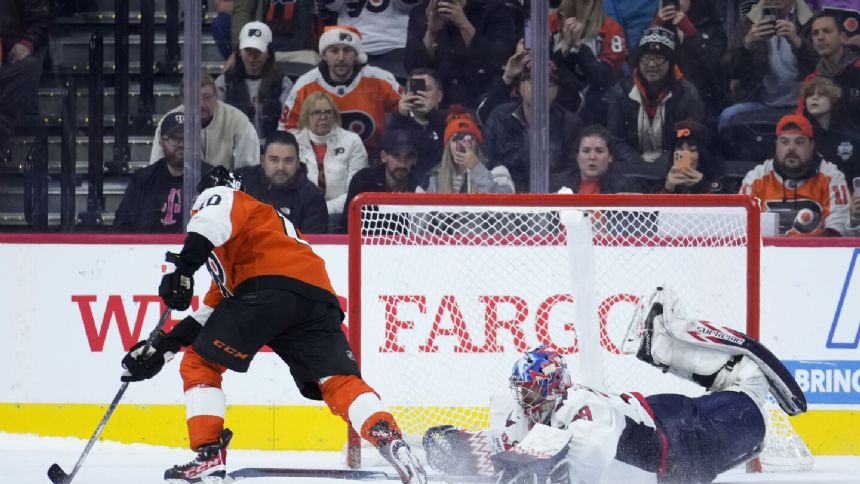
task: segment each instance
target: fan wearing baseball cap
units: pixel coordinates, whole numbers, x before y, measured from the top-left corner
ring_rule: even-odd
[[[311,93],[323,91],[333,98],[340,112],[344,114],[342,121],[342,128],[358,133],[372,158],[376,155],[385,126],[385,113],[396,113],[403,89],[392,73],[378,67],[367,65],[367,56],[363,49],[362,34],[357,28],[346,25],[327,26],[319,41],[319,52],[323,59],[319,65],[298,78],[293,90],[285,101],[278,129],[287,130],[297,128],[302,105]]]
[[[277,67],[271,44],[273,39],[272,32],[267,24],[257,21],[247,22],[242,28],[239,37],[238,49],[234,53],[235,63],[216,79],[216,91],[219,100],[235,107],[245,113],[254,126],[261,139],[265,139],[272,131],[276,130],[282,106],[293,87],[292,80]]]
[[[835,165],[820,158],[815,151],[813,126],[802,114],[791,114],[782,117],[776,125],[777,138],[774,158],[766,161],[749,172],[743,181],[740,193],[749,195],[760,200],[764,211],[777,213],[779,217],[779,230],[781,234],[796,236],[840,236],[845,234],[848,220],[849,192],[844,175]]]

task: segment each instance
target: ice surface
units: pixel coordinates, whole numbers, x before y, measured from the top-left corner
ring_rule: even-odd
[[[110,442],[97,442],[73,482],[77,484],[150,484],[162,482],[163,471],[171,465],[188,462],[193,456],[190,450],[135,444],[129,445]],[[68,438],[49,438],[26,435],[0,433],[0,481],[4,484],[49,484],[46,473],[51,464],[58,463],[66,472],[70,472],[86,444],[84,440]],[[728,472],[717,478],[719,483],[767,482],[772,484],[783,483],[860,483],[860,456],[854,457],[816,457],[815,470],[808,472],[748,474],[738,470]],[[245,467],[345,468],[343,454],[333,452],[298,452],[231,450],[228,457],[229,470]],[[653,476],[619,463],[610,470],[604,482],[622,482],[626,484],[656,482]],[[249,484],[274,484],[278,483],[311,484],[343,484],[346,480],[314,478],[293,479],[279,478],[260,478],[238,481]],[[372,468],[393,473],[393,468]]]

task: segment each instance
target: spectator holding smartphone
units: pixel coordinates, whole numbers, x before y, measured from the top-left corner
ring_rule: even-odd
[[[473,110],[500,67],[514,50],[517,39],[514,21],[503,0],[426,0],[425,4],[412,9],[409,15],[409,22],[405,64],[407,71],[422,67],[436,70],[442,80],[442,85],[448,104],[462,104]]]
[[[674,137],[671,161],[668,171],[662,177],[628,176],[624,191],[638,193],[693,194],[714,194],[730,192],[722,180],[719,160],[710,148],[712,135],[708,128],[695,121],[685,120],[674,124]]]
[[[752,113],[755,119],[776,122],[781,116],[790,112],[796,103],[802,79],[814,69],[818,58],[809,40],[808,31],[812,12],[803,0],[760,0],[741,20],[730,43],[730,54],[728,59],[730,100],[735,103],[720,113],[718,128],[722,134],[731,140],[729,129],[734,125],[742,125]]]
[[[429,170],[439,162],[442,153],[446,114],[439,108],[444,96],[440,79],[434,70],[425,68],[419,68],[411,71],[407,81],[407,93],[401,98],[398,108],[398,113],[390,118],[387,129],[393,129],[409,131],[417,146],[418,156],[417,163],[413,169],[413,175],[419,180],[423,180]]]
[[[674,31],[677,37],[676,58],[679,67],[687,79],[696,87],[705,106],[705,120],[715,120],[723,106],[723,99],[728,86],[720,63],[727,49],[727,41],[724,25],[716,10],[712,0],[662,0],[660,8],[652,21],[652,26],[662,26]]]
[[[444,140],[444,147],[441,162],[430,173],[429,179],[421,191],[436,193],[514,193],[514,185],[507,168],[500,166],[491,171],[486,167],[481,147],[483,136],[474,119],[463,107],[454,105],[447,118]]]

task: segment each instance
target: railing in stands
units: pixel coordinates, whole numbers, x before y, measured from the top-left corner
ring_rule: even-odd
[[[154,111],[154,58],[155,32],[154,23],[155,11],[154,2],[144,1],[141,5],[140,50],[140,94],[137,114],[134,118],[134,126],[139,130],[152,128],[152,118]]]
[[[158,65],[159,72],[166,73],[178,72],[178,67],[180,62],[179,33],[179,4],[177,0],[165,0],[166,26],[166,49],[165,60]]]
[[[88,183],[87,204],[86,211],[79,213],[80,224],[85,227],[96,227],[101,225],[103,220],[102,213],[105,209],[103,144],[104,132],[104,87],[103,72],[104,44],[102,35],[95,33],[91,38],[90,43],[89,58],[90,72],[88,88],[88,97],[89,101],[88,110],[89,125],[88,144],[88,166],[87,175]]]
[[[76,160],[76,135],[77,130],[76,123],[77,119],[76,104],[77,91],[75,78],[69,75],[63,86],[61,156],[60,185],[60,219],[61,229],[67,232],[73,230],[75,223],[75,214],[76,178],[75,170]]]
[[[48,186],[49,182],[48,167],[48,134],[43,130],[36,138],[25,160],[24,173],[24,192],[25,196],[24,205],[24,213],[26,222],[34,230],[40,231],[48,228]]]
[[[108,173],[116,175],[128,172],[128,163],[130,159],[130,150],[128,140],[129,112],[129,97],[121,93],[129,93],[129,6],[127,1],[117,1],[115,9],[115,31],[114,35],[115,55],[115,100],[115,112],[113,160],[107,164]]]

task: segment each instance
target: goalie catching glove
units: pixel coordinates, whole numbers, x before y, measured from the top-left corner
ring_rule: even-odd
[[[122,359],[122,365],[125,370],[121,376],[121,382],[135,382],[149,379],[159,373],[165,364],[172,360],[181,347],[191,345],[202,327],[193,317],[187,316],[167,334],[162,331],[155,337],[151,345],[147,346],[147,340],[142,340],[135,344]]]

